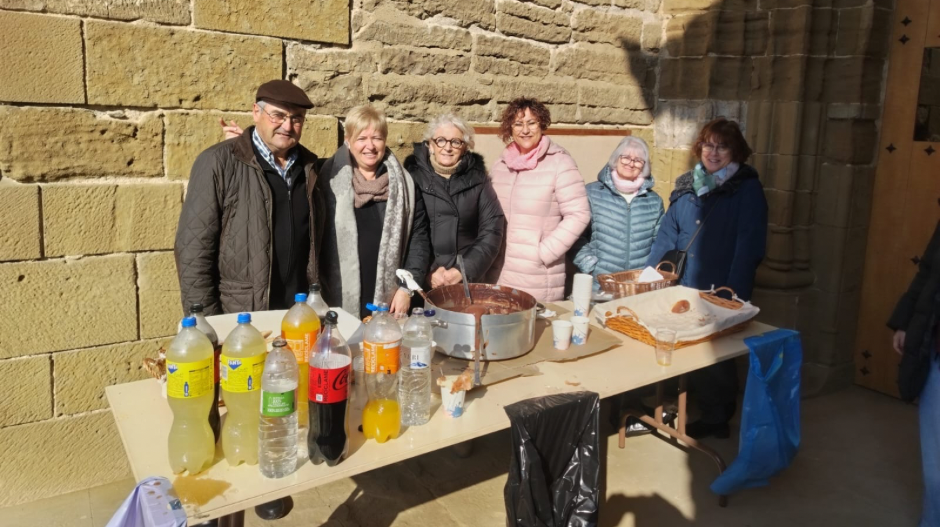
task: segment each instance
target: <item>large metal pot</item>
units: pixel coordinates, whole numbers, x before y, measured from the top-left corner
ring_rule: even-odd
[[[534,297],[524,291],[490,284],[468,284],[475,305],[479,304],[499,306],[492,314],[482,314],[481,320],[484,345],[480,360],[501,360],[513,358],[526,354],[534,347],[535,341],[534,335],[537,303]],[[438,287],[426,294],[433,304],[439,320],[445,324],[434,327],[434,337],[438,348],[448,356],[470,360],[474,358],[476,322],[473,314],[463,312],[469,304],[462,284]]]

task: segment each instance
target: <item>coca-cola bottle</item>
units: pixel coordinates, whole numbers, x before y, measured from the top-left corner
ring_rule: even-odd
[[[309,361],[309,428],[307,445],[310,459],[315,465],[325,461],[331,467],[340,462],[347,452],[349,435],[348,427],[349,378],[351,366],[351,357],[349,348],[337,328],[338,317],[336,311],[327,311],[321,332]]]

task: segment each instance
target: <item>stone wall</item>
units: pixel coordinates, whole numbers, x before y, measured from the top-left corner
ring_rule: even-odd
[[[624,126],[650,141],[658,192],[667,196],[675,178],[690,166],[689,147],[697,127],[714,115],[731,115],[745,124],[771,204],[771,237],[757,297],[767,321],[801,329],[806,337],[809,390],[818,391],[847,383],[866,227],[890,7],[888,0],[472,0],[457,3],[422,0],[251,0],[153,0],[82,2],[58,0],[0,0],[0,71],[6,72],[0,86],[0,278],[0,385],[9,387],[0,407],[0,474],[0,507],[109,482],[129,474],[103,392],[106,385],[143,378],[140,361],[166,342],[181,314],[171,246],[191,164],[197,153],[220,139],[219,118],[249,125],[253,91],[264,80],[286,77],[305,89],[316,105],[305,126],[303,143],[320,155],[331,155],[340,140],[339,115],[367,100],[384,109],[392,120],[389,142],[399,155],[407,154],[429,118],[446,109],[483,124],[495,121],[505,103],[518,95],[536,96],[549,104],[555,121],[569,126]]]

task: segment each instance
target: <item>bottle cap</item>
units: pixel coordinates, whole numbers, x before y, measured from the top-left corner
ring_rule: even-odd
[[[194,327],[197,325],[196,321],[196,317],[189,316],[182,319],[182,327],[185,328]]]
[[[202,313],[204,309],[204,308],[203,304],[199,303],[193,303],[190,308],[190,312],[193,314]]]
[[[338,314],[334,311],[331,310],[326,313],[325,318],[325,322],[329,324],[333,325],[337,324],[338,320]]]
[[[436,311],[432,309],[428,309],[430,310],[426,310],[424,313],[426,317],[432,317],[436,316]]]
[[[385,303],[381,303],[377,305],[377,311],[382,312],[388,312],[389,310],[389,304]]]
[[[251,322],[251,314],[249,313],[239,313],[237,317],[237,323],[242,324]]]
[[[366,305],[366,309],[374,313],[375,312],[379,311],[379,309],[377,305],[371,303],[367,303]]]
[[[307,294],[305,293],[296,293],[295,296],[295,302],[303,303],[306,302],[307,298]]]
[[[315,292],[319,292],[321,289],[319,284],[316,283],[310,286],[310,291],[311,293]]]
[[[273,341],[272,346],[276,348],[285,347],[287,346],[287,341],[282,338],[278,338]]]

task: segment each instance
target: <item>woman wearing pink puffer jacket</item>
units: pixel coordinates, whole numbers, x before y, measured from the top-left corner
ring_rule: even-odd
[[[502,116],[500,136],[508,145],[489,173],[507,222],[503,251],[491,269],[489,277],[498,284],[523,290],[531,294],[539,301],[554,301],[563,299],[565,282],[565,255],[588,225],[590,220],[590,208],[583,179],[574,161],[564,148],[554,143],[543,133],[551,124],[550,111],[536,99],[518,98],[509,103]]]

